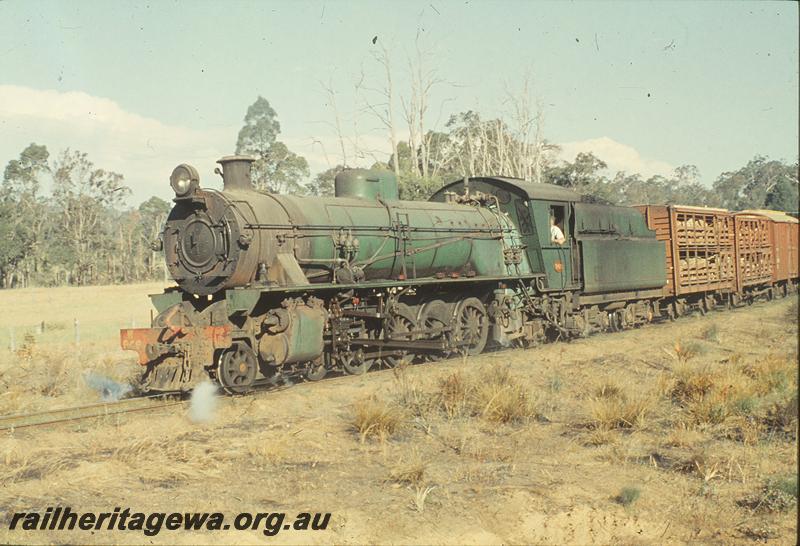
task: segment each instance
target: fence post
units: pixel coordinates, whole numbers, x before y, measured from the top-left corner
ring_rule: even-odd
[[[75,344],[76,346],[80,344],[80,333],[79,322],[77,318],[75,318],[74,321],[74,332]]]

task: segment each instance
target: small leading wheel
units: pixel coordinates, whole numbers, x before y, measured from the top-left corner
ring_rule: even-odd
[[[365,359],[362,350],[359,349],[354,352],[339,355],[339,360],[342,366],[348,374],[355,375],[360,375],[366,373],[372,366],[375,361],[374,359]]]
[[[256,377],[258,366],[257,357],[251,348],[245,342],[234,342],[231,347],[225,350],[219,358],[217,369],[217,377],[223,389],[230,394],[243,394],[251,390]]]
[[[309,381],[318,381],[324,378],[327,373],[327,369],[324,357],[321,357],[316,360],[306,363],[305,376]]]
[[[462,301],[456,306],[453,323],[453,334],[456,345],[462,347],[466,355],[473,356],[481,353],[486,346],[489,326],[486,309],[482,302],[476,298],[471,297]]]

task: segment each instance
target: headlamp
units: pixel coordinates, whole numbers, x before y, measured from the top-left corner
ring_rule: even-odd
[[[199,185],[199,176],[197,170],[189,164],[181,164],[174,169],[170,177],[170,184],[177,197],[183,197],[195,191]]]

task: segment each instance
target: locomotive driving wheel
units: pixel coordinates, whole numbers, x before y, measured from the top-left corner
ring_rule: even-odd
[[[444,329],[449,328],[452,317],[452,307],[441,300],[433,300],[426,303],[421,307],[417,320],[417,325],[423,332],[422,337],[426,340],[445,340],[445,334]],[[443,350],[441,351],[432,351],[423,353],[423,359],[426,361],[438,361],[449,353]]]
[[[230,394],[244,394],[250,390],[255,380],[258,367],[257,357],[251,348],[245,342],[234,342],[231,347],[223,352],[219,359],[217,367],[217,377],[223,389]]]
[[[417,323],[416,313],[409,305],[402,303],[397,303],[391,310],[385,323],[384,332],[384,338],[393,339],[403,341],[410,341],[414,339],[411,333],[416,329]],[[383,357],[380,362],[386,367],[391,368],[395,367],[408,356],[408,351],[403,350],[394,355]]]
[[[482,302],[476,298],[472,297],[462,301],[456,306],[453,323],[453,334],[455,343],[462,347],[466,355],[473,356],[481,353],[487,344],[489,326],[486,309]]]

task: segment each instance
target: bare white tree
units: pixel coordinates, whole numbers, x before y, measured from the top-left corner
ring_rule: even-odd
[[[342,158],[342,164],[346,166],[348,165],[347,155],[346,151],[345,140],[342,130],[340,113],[336,101],[336,94],[332,82],[332,76],[328,83],[320,82],[321,85],[325,91],[334,114],[334,127],[339,142]]]
[[[382,66],[385,79],[384,86],[378,89],[372,88],[365,88],[377,93],[383,97],[385,102],[374,104],[367,100],[364,101],[365,108],[375,116],[388,131],[392,151],[393,163],[393,168],[395,175],[399,177],[400,171],[398,157],[398,141],[394,113],[394,85],[392,71],[391,58],[388,49],[381,43],[380,51],[372,53],[373,59]]]

